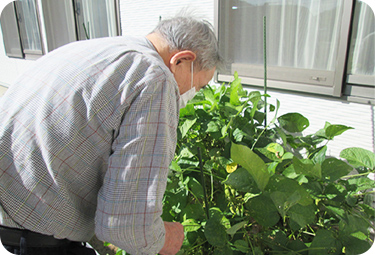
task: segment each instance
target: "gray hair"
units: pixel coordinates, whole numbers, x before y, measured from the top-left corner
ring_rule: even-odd
[[[198,70],[210,70],[215,67],[221,67],[223,60],[219,53],[218,44],[212,25],[207,21],[198,19],[188,16],[179,16],[169,19],[161,20],[157,26],[152,32],[156,33],[162,36],[167,42],[171,51],[192,50],[196,55],[196,59],[194,63]]]

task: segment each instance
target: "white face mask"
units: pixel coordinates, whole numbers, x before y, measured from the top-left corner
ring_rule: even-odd
[[[196,94],[196,90],[194,86],[193,85],[193,61],[191,64],[191,88],[183,94],[180,97],[179,106],[180,104],[180,109],[185,107],[188,101],[194,98],[195,94]]]

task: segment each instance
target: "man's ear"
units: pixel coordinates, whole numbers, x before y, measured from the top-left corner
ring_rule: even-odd
[[[196,54],[193,52],[189,50],[183,50],[185,51],[181,51],[174,53],[170,59],[170,69],[172,73],[175,73],[176,70],[178,65],[184,64],[187,63],[190,65],[190,63],[196,59]]]

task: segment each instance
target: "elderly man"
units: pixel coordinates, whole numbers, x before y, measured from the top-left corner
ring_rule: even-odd
[[[169,165],[174,156],[179,109],[212,79],[215,69],[221,62],[215,36],[209,23],[189,17],[178,17],[161,21],[153,32],[142,38],[125,36],[90,40],[72,43],[53,51],[36,61],[33,67],[20,76],[0,100],[0,235],[5,248],[17,254],[89,254],[93,251],[81,245],[94,235],[123,249],[132,254],[175,254],[180,249],[184,236],[182,224],[174,222],[165,222],[161,219],[162,201],[166,186]]]

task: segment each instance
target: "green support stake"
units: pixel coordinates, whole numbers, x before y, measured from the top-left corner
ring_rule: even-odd
[[[198,148],[198,152],[199,164],[201,176],[201,179],[203,192],[205,203],[205,210],[207,219],[209,219],[209,206],[208,202],[206,189],[205,186],[205,181],[203,169],[203,165],[201,152],[201,148],[199,146]]]
[[[264,94],[266,95],[267,93],[267,57],[266,33],[266,16],[263,16],[263,45],[264,63]],[[265,113],[264,124],[265,129],[267,125],[267,97],[265,96],[264,100],[265,102],[264,115]]]

